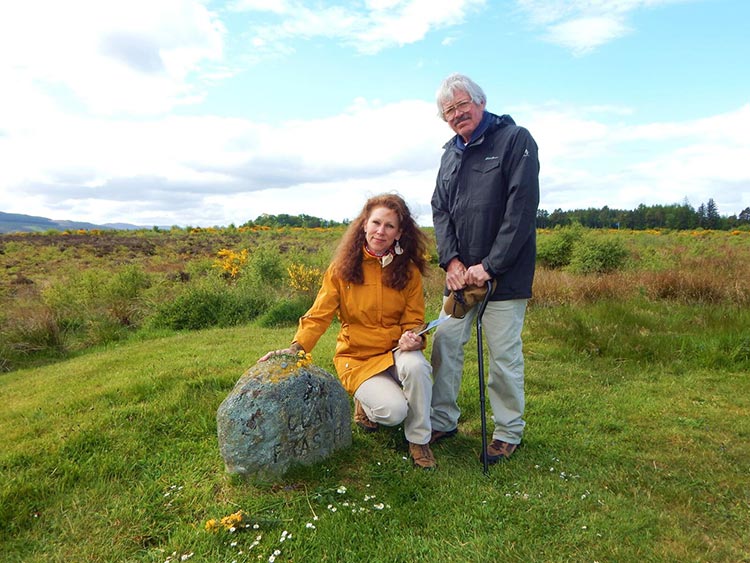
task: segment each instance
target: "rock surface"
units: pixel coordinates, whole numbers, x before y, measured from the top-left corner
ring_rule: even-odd
[[[325,459],[337,450],[351,445],[351,408],[348,395],[336,377],[302,358],[279,356],[253,366],[241,378],[217,410],[217,427],[219,446],[227,471],[266,480],[281,477],[294,463],[309,465]]]

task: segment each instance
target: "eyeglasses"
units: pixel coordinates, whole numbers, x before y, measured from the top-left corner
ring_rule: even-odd
[[[450,121],[455,118],[455,117],[459,111],[463,113],[469,110],[469,106],[473,103],[471,99],[467,99],[459,102],[447,108],[442,111],[442,116],[445,121]]]

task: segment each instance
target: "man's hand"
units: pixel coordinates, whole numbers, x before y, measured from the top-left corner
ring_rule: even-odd
[[[481,263],[470,267],[466,272],[464,278],[466,285],[483,286],[491,277],[486,271]]]
[[[466,286],[467,283],[465,277],[467,270],[464,264],[457,258],[453,258],[448,265],[446,272],[446,285],[449,290],[459,290]]]

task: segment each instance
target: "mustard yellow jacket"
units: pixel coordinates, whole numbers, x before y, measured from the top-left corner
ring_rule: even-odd
[[[364,284],[356,284],[344,281],[333,275],[330,266],[324,276],[322,285],[312,306],[300,320],[294,340],[308,352],[312,350],[337,313],[341,324],[334,356],[334,364],[343,386],[351,395],[367,379],[389,368],[394,362],[392,351],[403,332],[423,324],[425,307],[421,274],[415,265],[410,264],[410,278],[405,288],[399,291],[383,284],[380,260],[364,253],[363,267]]]

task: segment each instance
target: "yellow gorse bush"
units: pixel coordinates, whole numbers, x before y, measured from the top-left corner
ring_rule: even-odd
[[[228,249],[222,249],[217,252],[218,257],[214,263],[214,267],[220,269],[224,274],[232,279],[236,279],[240,274],[248,259],[248,250],[244,249],[238,252]]]
[[[306,266],[303,264],[292,263],[287,269],[290,287],[298,291],[306,293],[311,293],[317,290],[321,282],[322,276],[322,272],[319,268]]]

